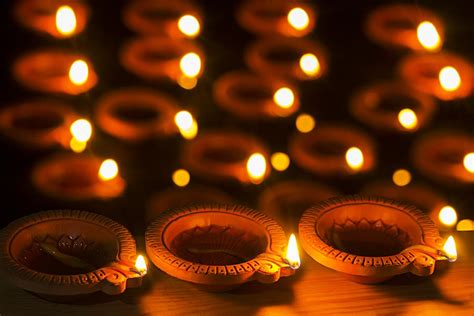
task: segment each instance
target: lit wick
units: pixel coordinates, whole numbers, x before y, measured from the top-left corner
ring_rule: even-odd
[[[449,262],[453,262],[457,260],[457,251],[455,241],[453,237],[454,236],[449,236],[444,245],[443,248],[444,253],[447,258]]]
[[[89,71],[87,63],[83,60],[77,60],[72,63],[72,64],[69,70],[69,78],[72,83],[77,86],[80,86],[87,82]]]
[[[197,77],[200,74],[201,70],[201,59],[199,55],[193,52],[191,52],[186,54],[180,59],[179,66],[181,71],[185,76],[193,78]]]
[[[430,51],[438,50],[441,45],[441,39],[436,28],[433,23],[427,21],[423,21],[418,25],[417,30],[417,34],[418,40],[423,47]]]
[[[198,125],[196,121],[193,117],[191,113],[187,111],[180,111],[175,115],[174,119],[175,123],[179,130],[182,137],[188,140],[193,139],[195,138],[198,132]]]
[[[76,29],[77,22],[76,20],[76,16],[73,10],[70,6],[64,5],[66,6],[63,6],[59,7],[56,13],[56,28],[58,32],[62,35],[67,36],[73,34]]]
[[[146,261],[143,255],[139,255],[136,260],[135,264],[135,268],[137,272],[141,275],[143,275],[147,273],[147,266]]]
[[[115,160],[111,159],[107,159],[102,162],[102,163],[99,169],[98,175],[101,180],[105,181],[109,181],[117,177],[119,171],[118,166]]]
[[[297,7],[289,11],[289,12],[287,16],[288,23],[295,29],[299,31],[301,31],[307,28],[310,22],[310,20],[308,14],[304,9]]]
[[[461,79],[459,74],[458,72],[454,67],[450,66],[445,66],[447,67],[442,68],[440,72],[439,73],[439,81],[441,86],[445,91],[452,92],[456,90],[460,87],[461,83]]]
[[[247,162],[247,172],[249,176],[251,182],[255,184],[259,184],[262,182],[265,175],[266,169],[266,162],[265,158],[262,154],[258,153],[253,153],[249,158]]]
[[[300,267],[301,263],[297,242],[296,238],[294,234],[291,234],[291,235],[288,242],[288,246],[286,252],[285,259],[292,269],[297,269]]]
[[[320,71],[320,63],[318,59],[314,54],[310,53],[306,53],[301,57],[299,61],[299,65],[301,69],[307,76],[312,77],[316,76]]]
[[[403,109],[399,112],[398,117],[399,122],[404,128],[408,130],[412,130],[416,128],[418,124],[418,119],[416,113],[412,110],[408,108],[404,108],[406,109]]]
[[[190,38],[194,38],[199,34],[200,30],[200,24],[198,20],[195,16],[191,15],[183,15],[178,21],[178,27],[181,32],[185,35]]]
[[[273,99],[276,105],[284,109],[288,109],[292,107],[294,105],[295,97],[293,92],[290,88],[286,87],[281,87],[283,88],[279,88],[275,93],[274,92]]]
[[[466,154],[463,160],[463,164],[465,169],[470,173],[474,173],[474,152],[473,152]]]
[[[70,143],[70,149],[76,153],[79,153],[84,151],[87,145],[87,143],[90,139],[92,134],[92,125],[88,120],[84,119],[78,119],[71,124],[70,128],[70,132],[72,136]]]
[[[352,147],[347,150],[347,151],[345,156],[347,165],[353,170],[356,171],[362,168],[362,167],[364,163],[364,157],[362,151],[357,147]]]

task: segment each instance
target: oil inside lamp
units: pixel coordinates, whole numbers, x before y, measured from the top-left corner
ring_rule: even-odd
[[[363,166],[364,160],[363,154],[361,150],[357,147],[350,147],[346,152],[345,158],[346,160],[347,165],[353,170],[357,171],[358,170]]]
[[[296,127],[298,131],[302,133],[306,133],[311,132],[314,128],[316,124],[315,120],[311,115],[302,113],[298,116],[295,123],[296,123]]]
[[[288,263],[292,269],[297,269],[300,267],[301,263],[297,242],[296,238],[294,234],[291,234],[291,235],[288,242],[288,246],[286,252],[285,258]]]
[[[443,247],[443,250],[448,259],[449,262],[453,262],[457,260],[457,251],[455,241],[453,237],[454,236],[449,236],[445,243]]]
[[[307,12],[303,9],[299,7],[297,7],[290,10],[287,16],[288,23],[295,29],[300,31],[306,29],[308,26],[310,21]]]
[[[465,169],[470,173],[474,173],[474,152],[473,152],[466,154],[463,160],[463,164]]]
[[[450,66],[445,66],[447,67],[442,68],[439,73],[439,81],[442,88],[447,91],[450,92],[457,90],[460,86],[461,84],[461,80],[460,76],[458,72],[454,67]]]
[[[455,225],[457,221],[457,214],[455,210],[452,206],[446,205],[439,212],[438,217],[441,223],[446,226],[451,227]]]
[[[283,171],[287,169],[288,168],[290,164],[290,160],[289,156],[285,153],[281,152],[277,152],[273,154],[272,155],[270,160],[271,164],[275,170],[279,171]]]
[[[275,104],[284,109],[288,109],[292,107],[294,103],[295,97],[293,92],[290,88],[286,87],[281,87],[283,88],[280,88],[274,93],[273,98]]]
[[[423,47],[430,51],[438,50],[441,45],[441,39],[435,26],[431,22],[427,21],[423,21],[418,25],[417,30],[417,36],[418,40]]]
[[[102,162],[102,163],[99,169],[99,170],[98,174],[100,179],[104,181],[108,181],[113,179],[118,175],[119,169],[118,171],[118,166],[115,160],[111,159],[107,159]]]
[[[68,36],[74,33],[77,24],[76,17],[76,16],[73,10],[70,6],[65,5],[60,7],[59,7],[56,13],[56,28],[57,30],[61,35]]]
[[[258,184],[262,182],[266,171],[266,162],[265,158],[262,154],[258,153],[253,153],[249,158],[247,162],[247,172],[249,176],[251,182],[255,184]]]
[[[318,59],[314,54],[310,53],[306,53],[301,57],[299,61],[299,65],[302,71],[307,75],[311,77],[315,76],[319,73],[320,69],[320,64]]]
[[[87,82],[89,71],[87,63],[83,60],[77,60],[72,63],[72,64],[69,70],[69,78],[72,83],[78,86],[80,86]]]
[[[456,226],[457,231],[474,231],[474,223],[472,220],[468,219],[464,219],[460,221],[459,221],[457,225]]]
[[[190,112],[186,111],[180,111],[175,115],[174,120],[183,138],[190,140],[196,137],[198,130],[198,126],[196,121],[193,117]]]
[[[408,185],[411,181],[411,174],[408,170],[402,169],[397,169],[393,174],[392,179],[395,184],[400,187]]]
[[[194,38],[199,34],[200,30],[200,24],[198,20],[195,16],[191,15],[183,15],[178,21],[178,27],[181,32],[185,35],[190,38]]]
[[[142,275],[147,273],[147,266],[146,261],[143,255],[138,255],[135,264],[135,269],[140,273],[138,274],[142,274]]]
[[[416,113],[412,110],[408,108],[405,108],[400,111],[398,115],[398,120],[401,125],[407,130],[411,130],[417,127],[418,123],[418,119]]]
[[[190,175],[188,171],[184,169],[179,169],[175,171],[174,171],[172,175],[172,180],[174,184],[180,187],[184,187],[188,185],[190,181]]]
[[[179,66],[181,71],[185,76],[189,77],[194,78],[198,76],[201,70],[201,59],[198,54],[194,53],[195,52],[191,52],[186,54],[180,59]]]

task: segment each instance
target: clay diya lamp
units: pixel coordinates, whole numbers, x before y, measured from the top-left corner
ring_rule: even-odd
[[[358,173],[365,173],[370,171],[376,166],[376,154],[375,145],[371,138],[366,134],[353,127],[341,125],[320,126],[319,128],[308,133],[299,133],[294,135],[291,139],[289,145],[289,151],[290,155],[297,165],[303,169],[317,175],[326,176],[343,176],[352,175]]]
[[[340,195],[337,191],[325,185],[305,180],[287,180],[273,184],[265,189],[258,198],[258,209],[263,212],[276,219],[286,230],[295,231],[299,220],[303,212],[310,207],[322,201]]]
[[[147,204],[146,218],[146,222],[149,223],[153,220],[160,214],[168,210],[181,208],[190,206],[191,205],[215,203],[224,204],[231,204],[236,203],[234,199],[226,193],[216,188],[204,186],[193,186],[189,187],[179,188],[172,187],[153,195]]]
[[[66,38],[77,35],[83,31],[87,23],[89,16],[89,8],[83,1],[77,0],[51,0],[47,1],[41,0],[20,0],[22,1],[17,1],[13,12],[16,19],[23,27],[42,33],[48,34],[58,39]],[[60,31],[56,22],[57,12],[63,6],[67,6],[72,10],[75,20],[75,25],[73,29],[68,29],[64,31]],[[71,18],[69,15],[67,19]]]
[[[20,288],[34,293],[44,298],[55,301],[70,302],[85,298],[88,294],[95,296],[100,292],[111,295],[116,295],[122,293],[128,288],[140,286],[146,270],[135,267],[135,263],[137,255],[135,241],[129,231],[121,225],[101,215],[82,211],[58,210],[42,212],[27,216],[12,222],[0,232],[0,271],[4,278]]]
[[[301,37],[306,35],[314,29],[316,17],[315,11],[307,2],[295,1],[290,2],[282,0],[275,1],[273,0],[266,0],[262,1],[245,1],[239,7],[236,13],[236,18],[241,27],[252,33],[261,36],[273,36],[278,35],[292,37]]]
[[[474,170],[472,166],[468,166],[465,162],[466,156],[474,152],[474,136],[465,133],[454,131],[437,131],[423,136],[416,140],[412,148],[412,159],[415,166],[423,175],[440,183],[449,184],[465,184],[474,183]]]
[[[382,6],[371,12],[366,21],[365,28],[368,37],[375,42],[384,46],[409,49],[417,51],[422,51],[426,50],[431,51],[435,50],[440,50],[444,39],[444,23],[438,16],[429,10],[418,5],[404,4],[392,4],[390,5]],[[426,23],[423,27],[422,23]]]
[[[357,92],[352,98],[350,105],[350,110],[356,119],[378,130],[383,130],[393,132],[413,132],[423,127],[428,124],[436,110],[435,103],[432,97],[412,89],[400,83],[381,83],[369,86]]]
[[[64,147],[68,147],[71,136],[69,129],[70,125],[79,117],[70,106],[57,101],[43,99],[24,102],[14,106],[6,107],[0,110],[0,132],[7,137],[15,141],[28,148],[43,149],[59,145]]]
[[[46,49],[37,51],[24,55],[15,61],[13,68],[13,74],[16,80],[24,86],[32,90],[48,93],[54,93],[76,95],[86,92],[96,85],[98,79],[92,67],[92,65],[84,56],[71,52],[54,49]],[[74,76],[78,76],[77,80],[70,77],[73,64],[79,65],[73,71]]]
[[[193,53],[199,56],[201,65],[198,72],[194,77],[199,77],[202,73],[204,58],[202,51],[194,42],[186,40],[181,40],[164,37],[144,37],[131,40],[122,49],[120,59],[122,66],[133,74],[148,80],[170,80],[174,82],[178,81],[184,75],[181,68],[180,63],[183,57],[189,53]]]
[[[408,56],[401,61],[398,70],[401,78],[405,82],[412,88],[421,92],[432,95],[442,100],[449,100],[465,98],[471,95],[473,88],[473,68],[469,61],[460,56],[445,51],[434,54],[418,54]]]
[[[285,81],[242,71],[236,71],[223,74],[214,84],[214,98],[217,104],[226,110],[239,117],[245,119],[252,119],[271,118],[286,117],[296,112],[299,108],[299,98],[297,88],[291,84]]]
[[[327,267],[342,273],[351,280],[360,283],[380,283],[397,275],[410,272],[419,276],[428,276],[434,272],[436,262],[440,260],[455,261],[454,255],[445,253],[443,249],[443,241],[436,227],[429,217],[414,207],[381,198],[349,197],[330,199],[305,211],[299,223],[299,235],[304,249],[314,260]]]
[[[272,37],[260,39],[247,48],[245,55],[245,59],[248,66],[255,71],[271,77],[281,77],[296,80],[313,80],[322,76],[327,70],[327,56],[323,48],[315,42],[307,39],[296,38]]]
[[[101,199],[105,200],[114,198],[120,196],[123,192],[125,188],[125,180],[118,175],[109,179],[102,179],[99,175],[102,160],[96,157],[83,155],[65,154],[59,154],[46,159],[34,167],[32,174],[32,181],[34,186],[42,193],[51,197],[63,200],[82,200]]]
[[[254,183],[254,179],[252,179],[247,170],[248,161],[251,156],[256,153],[263,155],[265,161],[269,161],[267,148],[258,140],[250,135],[235,131],[218,130],[202,132],[196,139],[185,144],[181,153],[181,159],[183,166],[193,174],[214,181],[236,181],[245,184]],[[270,172],[269,168],[265,168],[260,181],[269,176]]]
[[[144,140],[155,137],[166,137],[177,133],[178,131],[174,123],[174,116],[180,110],[175,101],[170,97],[150,89],[140,88],[124,88],[104,94],[98,102],[95,111],[97,123],[101,129],[113,136],[126,141],[135,142]]]
[[[192,38],[196,36],[202,23],[201,14],[200,10],[191,1],[174,1],[160,0],[156,1],[144,0],[136,0],[130,2],[125,8],[122,15],[124,24],[130,29],[140,34],[147,35],[155,35],[173,38],[181,38],[185,37]],[[195,24],[193,28],[188,30],[186,28],[186,22],[191,23],[182,18],[188,16],[192,16],[191,21]]]
[[[145,236],[147,253],[154,265],[171,276],[193,283],[208,291],[222,291],[229,290],[249,281],[258,281],[264,283],[274,283],[281,277],[289,276],[295,272],[296,267],[286,260],[283,253],[286,245],[286,239],[284,231],[274,220],[263,214],[248,208],[240,206],[207,205],[180,209],[163,213],[147,228]]]

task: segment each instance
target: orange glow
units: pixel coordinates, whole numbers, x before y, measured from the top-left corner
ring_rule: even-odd
[[[398,120],[401,125],[407,130],[411,130],[416,128],[418,124],[418,119],[416,114],[413,110],[406,108],[400,111],[398,115]]]
[[[146,274],[147,272],[147,266],[146,261],[143,255],[139,255],[136,260],[135,265],[136,270],[141,274]]]
[[[200,74],[202,65],[200,56],[193,52],[191,52],[186,54],[180,59],[179,66],[181,71],[185,76],[190,77],[196,77]]]
[[[411,181],[411,173],[407,170],[403,169],[399,169],[395,171],[392,177],[393,182],[398,186],[404,186],[408,185]]]
[[[196,77],[187,77],[186,75],[182,75],[178,78],[177,82],[181,87],[187,90],[190,90],[197,86],[198,80]]]
[[[291,89],[286,87],[282,87],[275,92],[273,96],[273,99],[275,103],[276,104],[280,107],[284,109],[288,109],[292,107],[294,103],[295,99],[294,93]]]
[[[470,173],[474,173],[474,152],[473,152],[466,154],[463,160],[463,164],[465,169]]]
[[[364,161],[363,153],[362,152],[359,148],[355,147],[350,147],[347,151],[345,156],[346,162],[349,167],[354,170],[358,170],[362,168]]]
[[[88,120],[84,119],[78,119],[71,124],[70,128],[70,132],[74,139],[75,138],[77,141],[82,142],[86,142],[90,140],[92,133],[92,126],[90,122]]]
[[[108,181],[113,179],[117,176],[119,171],[118,166],[115,160],[111,159],[107,159],[102,162],[102,163],[99,169],[99,170],[98,174],[100,179],[104,181]]]
[[[198,125],[196,121],[194,119],[190,112],[186,111],[180,111],[175,115],[174,120],[183,138],[190,140],[195,138],[198,132]]]
[[[457,260],[457,250],[454,238],[452,237],[454,236],[449,236],[445,243],[443,247],[443,250],[448,259],[448,261],[453,262]]]
[[[446,226],[451,227],[455,225],[457,221],[457,214],[455,209],[451,206],[447,205],[442,208],[439,212],[438,217],[441,223]]]
[[[458,72],[454,67],[450,66],[445,66],[447,67],[442,68],[440,72],[439,73],[439,81],[442,88],[447,91],[450,92],[457,90],[460,87],[461,83],[461,78]]]
[[[299,7],[296,7],[289,11],[288,15],[287,16],[288,23],[295,29],[300,31],[305,29],[308,27],[310,20],[309,21],[309,16],[305,10]]]
[[[184,187],[188,185],[190,181],[190,175],[188,171],[184,169],[177,169],[172,175],[172,180],[174,184],[180,187]]]
[[[270,160],[272,165],[275,170],[279,171],[283,171],[287,169],[289,167],[290,163],[290,159],[288,155],[284,153],[280,152],[277,152],[272,155]]]
[[[441,39],[435,26],[431,22],[427,21],[423,21],[418,25],[417,30],[417,34],[418,40],[423,47],[428,50],[431,51],[439,49],[441,45]]]
[[[247,162],[247,172],[251,182],[255,184],[258,184],[262,182],[265,175],[266,169],[266,162],[265,158],[262,154],[258,153],[253,153],[249,158]]]
[[[77,22],[76,20],[76,16],[73,9],[69,6],[65,5],[60,7],[59,7],[56,13],[56,28],[59,33],[65,36],[69,36],[69,35],[73,34],[76,29]]]
[[[285,257],[286,260],[292,269],[297,269],[301,266],[301,261],[299,253],[298,246],[296,238],[294,234],[291,234],[290,239],[289,237],[288,245]]]
[[[296,123],[296,127],[298,131],[302,133],[306,133],[310,132],[315,128],[316,122],[314,118],[311,115],[302,113],[298,116],[295,123]]]
[[[200,30],[200,25],[198,20],[195,16],[191,15],[184,15],[179,19],[178,23],[178,27],[181,32],[185,35],[190,38],[194,38],[199,34]]]
[[[464,219],[460,221],[459,221],[456,226],[457,231],[474,231],[474,223],[472,220],[468,219]]]
[[[78,86],[82,85],[87,82],[89,71],[87,63],[83,60],[75,60],[77,61],[73,62],[69,70],[69,78],[72,83]]]
[[[80,153],[84,151],[85,150],[87,146],[87,142],[82,142],[78,140],[74,137],[72,137],[69,144],[71,150],[76,153]]]
[[[306,53],[301,57],[299,61],[299,65],[302,71],[307,75],[311,77],[313,77],[317,75],[320,71],[320,63],[318,59],[314,54],[310,53]]]

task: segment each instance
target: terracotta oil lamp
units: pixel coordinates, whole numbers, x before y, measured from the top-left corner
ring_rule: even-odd
[[[318,78],[327,72],[327,56],[323,48],[315,42],[307,39],[276,37],[270,37],[261,39],[252,44],[245,52],[245,58],[246,62],[251,69],[259,73],[272,77],[281,77],[296,80],[313,80]]]
[[[146,270],[135,266],[137,257],[135,241],[129,231],[121,225],[101,215],[82,211],[57,210],[37,213],[17,220],[11,223],[0,232],[0,271],[5,279],[23,289],[50,300],[68,302],[76,301],[88,294],[96,296],[99,291],[113,296],[122,293],[128,288],[140,286]]]
[[[310,256],[322,265],[342,273],[351,280],[362,283],[378,283],[389,279],[396,275],[410,272],[419,276],[428,276],[434,272],[436,261],[441,260],[455,261],[456,257],[443,251],[443,241],[436,227],[429,217],[414,207],[390,200],[379,198],[356,197],[332,198],[305,211],[299,223],[299,234],[304,249]]]
[[[352,175],[358,173],[365,173],[370,171],[376,166],[376,154],[375,145],[371,138],[363,132],[353,127],[340,125],[322,126],[308,133],[303,133],[295,134],[290,141],[289,146],[289,152],[296,165],[309,172],[323,176],[343,176]]]
[[[264,283],[274,283],[281,277],[292,275],[298,266],[286,260],[284,256],[284,250],[287,241],[283,229],[273,220],[261,213],[241,206],[205,205],[171,211],[161,214],[147,229],[145,234],[147,253],[152,262],[160,269],[170,275],[197,285],[206,290],[213,291],[222,291],[229,290],[244,283],[255,280]]]
[[[418,5],[404,4],[392,4],[390,5],[382,6],[376,9],[368,16],[365,27],[366,32],[369,38],[375,42],[388,47],[404,48],[419,51],[435,51],[440,50],[444,39],[444,23],[438,16],[429,10]]]
[[[109,134],[126,141],[135,142],[155,137],[166,137],[178,133],[177,127],[174,123],[174,117],[180,108],[172,98],[168,96],[150,89],[140,88],[123,88],[119,90],[109,92],[100,98],[96,107],[96,116],[99,127]]]
[[[393,132],[404,132],[402,133],[414,132],[428,124],[436,110],[435,103],[432,97],[426,94],[418,92],[400,83],[378,83],[365,88],[357,92],[352,98],[350,105],[350,109],[353,115],[360,121],[378,130],[383,130]]]
[[[192,38],[198,35],[202,21],[202,15],[199,9],[190,1],[175,1],[159,0],[157,1],[139,0],[130,1],[123,11],[123,20],[125,25],[130,29],[142,35],[153,35],[164,36],[172,38]]]
[[[99,174],[102,164],[102,160],[96,157],[83,155],[65,154],[58,154],[47,159],[39,163],[33,170],[32,177],[32,181],[34,185],[38,190],[46,195],[63,200],[72,200],[111,199],[120,196],[125,188],[125,181],[117,174],[109,179]]]
[[[260,36],[273,36],[278,35],[292,37],[301,37],[306,35],[314,29],[316,17],[314,9],[305,1],[289,1],[279,0],[276,1],[272,0],[254,1],[246,0],[240,5],[236,13],[236,18],[240,25],[245,29]]]
[[[33,90],[48,93],[52,93],[76,95],[86,92],[96,85],[98,79],[94,71],[90,62],[82,56],[78,54],[66,51],[54,49],[46,49],[37,51],[24,55],[15,61],[13,68],[13,74],[16,80],[24,86]]]
[[[0,112],[0,132],[7,137],[28,148],[41,149],[49,148],[57,145],[67,147],[71,138],[69,127],[78,117],[74,110],[70,106],[55,100],[40,99],[36,100],[28,101],[12,106],[3,108]]]
[[[239,117],[245,119],[252,119],[271,118],[286,117],[296,112],[299,108],[299,98],[297,90],[293,85],[288,82],[242,71],[236,71],[223,74],[214,84],[214,98],[217,104],[226,110]]]
[[[214,181],[235,181],[246,184],[249,183],[255,183],[248,171],[248,163],[252,154],[259,153],[264,157],[265,161],[269,161],[267,148],[257,139],[247,134],[234,131],[216,130],[203,132],[195,140],[186,144],[185,145],[181,154],[182,165],[192,173],[204,178]],[[259,179],[260,182],[270,174],[270,170],[264,166],[263,173]]]

